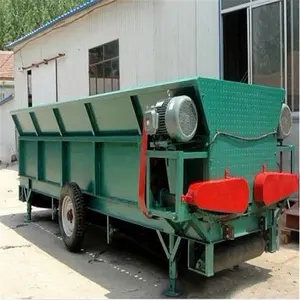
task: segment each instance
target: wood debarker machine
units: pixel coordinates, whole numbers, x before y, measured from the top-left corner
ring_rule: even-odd
[[[19,150],[20,200],[27,202],[27,220],[31,220],[31,206],[50,208],[57,211],[62,238],[67,248],[74,252],[80,250],[84,238],[87,209],[107,217],[107,241],[111,235],[111,225],[114,220],[120,220],[155,230],[169,262],[169,286],[165,294],[172,296],[177,295],[177,257],[182,247],[186,247],[188,269],[205,276],[212,276],[216,273],[258,256],[265,252],[275,252],[278,248],[278,219],[284,208],[288,197],[297,191],[299,180],[293,169],[293,145],[284,145],[284,139],[291,131],[291,113],[288,106],[284,103],[285,91],[281,89],[203,78],[193,78],[166,83],[97,95],[71,101],[17,110],[11,113],[19,135]],[[291,154],[291,172],[281,172],[277,162],[277,154],[288,150]]]

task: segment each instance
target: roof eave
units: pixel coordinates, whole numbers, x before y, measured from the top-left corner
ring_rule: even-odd
[[[51,28],[55,25],[62,21],[75,15],[105,0],[90,0],[72,9],[57,17],[38,28],[29,33],[10,43],[5,46],[8,49],[12,49],[18,45],[38,34],[47,30]]]
[[[10,82],[9,83],[14,81],[14,77],[0,77],[0,82],[4,82],[2,81],[6,82]]]

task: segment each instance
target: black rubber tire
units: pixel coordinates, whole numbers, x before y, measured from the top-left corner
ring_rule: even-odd
[[[78,185],[74,181],[66,184],[62,187],[60,196],[58,218],[60,231],[62,236],[63,241],[67,248],[71,252],[80,252],[84,238],[85,228],[85,216],[86,214],[84,200],[82,193]],[[65,234],[62,223],[62,205],[63,201],[66,196],[69,196],[73,204],[74,209],[75,221],[73,234],[69,237]]]

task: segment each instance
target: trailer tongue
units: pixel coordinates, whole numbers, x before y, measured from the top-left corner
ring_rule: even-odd
[[[289,135],[291,128],[291,112],[284,102],[285,90],[204,78],[190,79],[87,97],[83,99],[13,111],[12,117],[19,133],[19,155],[20,199],[27,202],[27,219],[31,221],[31,207],[35,206],[58,209],[60,227],[63,240],[69,250],[75,252],[80,250],[84,237],[87,210],[91,210],[107,217],[107,243],[111,239],[113,222],[117,219],[155,230],[169,261],[169,271],[170,285],[165,294],[172,296],[178,295],[176,261],[184,239],[187,246],[187,268],[204,276],[211,276],[220,271],[261,255],[264,251],[275,252],[278,248],[278,218],[284,209],[288,197],[297,191],[299,180],[293,169],[292,160],[290,172],[280,172],[277,163],[277,154],[288,150],[293,158],[294,150],[293,145],[284,145],[284,138]]]

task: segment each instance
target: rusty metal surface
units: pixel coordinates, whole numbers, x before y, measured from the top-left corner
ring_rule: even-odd
[[[299,203],[297,200],[291,207],[285,211],[286,218],[285,225],[285,229],[296,231],[299,231]]]
[[[229,244],[221,244],[216,247],[215,251],[214,268],[214,272],[219,272],[223,270],[231,268],[233,266],[238,265],[244,262],[252,259],[258,257],[264,253],[266,245],[266,243],[263,237],[259,235],[250,235],[233,241]]]

